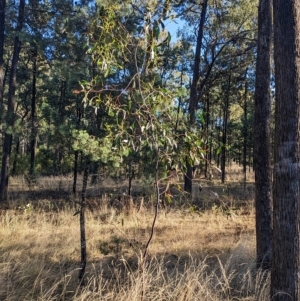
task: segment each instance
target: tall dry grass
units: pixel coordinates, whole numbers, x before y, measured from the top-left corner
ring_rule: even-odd
[[[150,207],[129,215],[117,213],[114,209],[109,207],[109,199],[105,197],[97,200],[99,205],[94,212],[87,212],[86,220],[88,264],[86,276],[87,284],[84,288],[79,288],[77,279],[80,259],[79,217],[74,215],[76,209],[68,203],[63,206],[52,206],[51,201],[45,200],[18,205],[18,208],[0,213],[0,300],[6,301],[29,300],[53,301],[58,300],[100,300],[149,301],[242,300],[268,300],[269,275],[255,270],[255,245],[253,208],[242,208],[236,211],[234,215],[228,216],[221,210],[192,211],[188,208],[182,209],[172,209],[160,212],[147,259],[141,264],[141,256],[150,233],[154,209]]]

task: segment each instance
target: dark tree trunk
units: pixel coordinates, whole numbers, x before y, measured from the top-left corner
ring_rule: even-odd
[[[132,192],[132,180],[133,180],[135,176],[134,169],[132,165],[132,162],[129,162],[128,169],[128,195],[131,196]]]
[[[177,113],[176,116],[176,125],[175,123],[174,133],[177,134],[178,127],[179,117],[181,107],[182,103],[182,98],[181,95],[178,99]],[[183,71],[181,70],[180,86],[181,88],[183,84]]]
[[[275,119],[275,146],[274,169],[273,196],[273,228],[271,282],[271,292],[270,301],[300,301],[300,202],[300,139],[299,135],[300,129],[300,39],[300,2],[295,0],[274,0],[274,47],[276,92]]]
[[[229,110],[229,102],[231,86],[231,71],[229,71],[229,76],[227,86],[225,102],[224,106],[223,117],[223,128],[222,139],[221,158],[221,182],[224,183],[225,181],[225,177],[226,157],[226,153],[227,133],[228,118]]]
[[[12,176],[15,176],[16,174],[17,168],[17,164],[19,152],[20,146],[20,139],[18,136],[17,141],[15,148],[15,155],[14,160],[12,166],[12,173],[11,171]]]
[[[35,154],[36,134],[35,121],[36,101],[36,83],[37,63],[37,47],[34,47],[31,53],[33,65],[32,74],[33,78],[32,79],[32,88],[31,109],[31,130],[30,151],[30,168],[29,173],[32,177],[34,175],[35,167]]]
[[[255,199],[256,221],[256,244],[257,266],[266,269],[270,268],[271,260],[271,239],[272,235],[271,222],[271,192],[270,169],[270,108],[271,104],[270,99],[270,61],[271,39],[272,26],[271,9],[271,0],[260,0],[259,4],[258,21],[258,39],[257,60],[256,73],[255,96],[254,131],[254,159],[255,181]]]
[[[0,0],[0,117],[2,113],[3,102],[4,82],[5,71],[4,70],[4,46],[5,26],[5,14],[6,0]]]
[[[73,175],[73,195],[76,196],[77,194],[77,182],[78,166],[78,155],[79,153],[77,149],[74,153],[74,158]]]
[[[60,116],[63,117],[64,115],[64,105],[66,96],[67,82],[63,80],[64,81],[61,81],[60,91],[59,100],[58,111]]]
[[[79,152],[77,149],[74,153],[74,158],[73,175],[73,195],[76,196],[77,194],[77,183],[78,165],[78,160]],[[77,123],[77,128],[79,128],[81,122],[82,114],[80,102],[77,95],[76,103],[76,107]]]
[[[244,119],[243,144],[243,164],[244,182],[244,189],[246,188],[247,172],[247,147],[248,133],[248,129],[247,110],[247,104],[248,88],[248,84],[246,79],[245,85],[244,102]]]
[[[88,179],[90,164],[88,161],[86,161],[84,170],[83,179],[82,193],[81,198],[80,219],[80,235],[81,263],[78,277],[80,286],[85,286],[85,282],[84,278],[87,260],[86,243],[85,219],[86,197],[86,191],[87,187]]]
[[[205,163],[205,178],[208,179],[209,177],[208,173],[208,169],[210,158],[210,154],[208,150],[208,148],[210,145],[210,135],[209,131],[210,121],[210,108],[209,95],[208,93],[206,100],[206,107],[205,111],[206,123],[206,136],[207,142],[206,149],[206,153],[205,158],[206,156]]]
[[[209,143],[209,164],[211,167],[212,161],[212,156],[213,158],[212,152],[213,144],[213,140],[214,122],[215,121],[211,120],[210,138]]]
[[[202,4],[202,8],[197,37],[197,43],[195,53],[192,84],[191,83],[190,95],[189,108],[190,126],[193,127],[196,121],[195,116],[199,100],[198,85],[199,78],[200,72],[200,60],[202,44],[204,27],[206,15],[207,7],[208,0],[204,0]],[[193,169],[188,159],[186,164],[187,170],[184,179],[184,191],[191,193],[192,189]]]
[[[219,124],[217,127],[217,136],[218,146],[216,155],[217,155],[216,159],[216,163],[218,168],[220,167],[220,156],[221,150],[220,152],[222,142],[221,139],[221,127]],[[221,118],[222,111],[221,107],[220,109],[219,118]]]
[[[21,46],[21,42],[17,34],[14,41],[14,46],[12,62],[9,81],[9,87],[7,107],[6,122],[9,129],[11,130],[5,133],[3,148],[2,163],[1,169],[0,192],[0,205],[5,208],[9,207],[8,206],[8,200],[7,195],[8,187],[9,167],[11,151],[12,139],[12,135],[11,131],[14,124],[14,107],[16,84],[17,68]],[[19,8],[18,23],[16,29],[17,33],[21,31],[23,26],[24,20],[25,0],[20,0]]]
[[[98,176],[99,162],[93,162],[91,165],[91,174],[92,172],[91,179],[91,185],[95,185],[96,184],[98,180]]]

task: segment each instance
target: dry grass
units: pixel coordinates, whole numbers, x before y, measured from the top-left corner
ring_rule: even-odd
[[[236,182],[240,182],[240,183],[244,182],[245,178],[245,176],[243,172],[243,168],[242,165],[237,165],[239,164],[232,163],[231,165],[226,168],[226,181],[230,183]],[[246,182],[251,183],[255,182],[254,181],[255,175],[252,167],[247,166],[246,175]]]
[[[211,182],[201,180],[202,189],[201,194],[196,183],[192,199],[179,195],[175,197],[172,207],[160,212],[156,225],[153,239],[150,245],[148,259],[141,265],[141,257],[150,234],[154,211],[150,198],[142,210],[128,215],[117,211],[109,206],[111,198],[126,188],[123,182],[115,186],[113,181],[105,181],[95,186],[89,187],[89,201],[93,208],[93,212],[88,211],[86,220],[88,263],[86,276],[87,284],[83,289],[78,287],[78,270],[80,263],[79,215],[73,216],[77,209],[69,195],[72,184],[71,179],[66,177],[53,177],[38,179],[38,186],[28,188],[22,178],[12,179],[10,199],[14,209],[0,213],[0,301],[32,300],[49,301],[59,300],[148,301],[245,300],[268,300],[269,275],[255,270],[255,248],[253,194],[253,186],[249,182],[246,187],[240,183],[233,169],[230,174],[232,182],[222,185],[217,181]],[[101,197],[94,197],[104,192],[108,193]],[[143,193],[151,188],[143,187]]]
[[[80,257],[79,242],[79,227],[78,216],[73,216],[76,209],[68,206],[63,207],[50,207],[50,201],[45,200],[33,203],[28,207],[21,205],[19,209],[2,212],[0,219],[0,299],[4,301],[27,300],[125,300],[155,300],[159,301],[172,300],[267,300],[268,276],[254,270],[255,239],[254,234],[254,210],[242,208],[230,216],[226,216],[223,211],[218,209],[192,212],[188,209],[171,209],[167,212],[161,212],[156,225],[154,238],[150,246],[149,255],[144,265],[140,265],[140,255],[143,251],[150,232],[153,215],[152,207],[131,215],[119,214],[108,206],[108,198],[98,199],[99,205],[96,211],[87,213],[88,263],[86,278],[89,284],[83,289],[78,288],[77,280]]]

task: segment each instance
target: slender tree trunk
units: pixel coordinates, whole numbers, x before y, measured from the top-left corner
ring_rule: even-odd
[[[221,127],[219,123],[217,130],[218,147],[218,150],[220,149],[222,144],[221,135]],[[220,153],[222,152],[218,151],[217,154],[217,158],[216,159],[217,163],[217,167],[221,166],[220,165]],[[222,106],[220,106],[219,117],[221,120],[222,112]]]
[[[4,70],[4,47],[5,27],[5,14],[6,0],[0,0],[0,118],[2,114],[3,102],[4,82],[5,71]]]
[[[62,82],[61,80],[61,83],[59,95],[59,102],[58,111],[60,116],[63,117],[64,115],[64,104],[66,96],[66,93],[67,83],[64,79]]]
[[[207,7],[208,0],[204,0],[202,3],[202,9],[201,14],[198,31],[197,42],[195,53],[192,84],[191,85],[190,94],[189,109],[190,125],[192,128],[195,124],[196,119],[195,116],[199,100],[198,88],[198,84],[200,73],[200,60],[202,44],[204,27],[206,15]],[[191,193],[192,189],[193,169],[188,159],[186,163],[187,170],[184,179],[184,191]]]
[[[30,168],[29,173],[32,177],[34,175],[35,167],[35,154],[36,134],[35,119],[36,119],[35,115],[36,107],[36,83],[37,63],[37,47],[34,47],[33,51],[32,52],[32,60],[33,64],[32,77],[33,75],[32,82],[32,89],[31,110],[31,130],[30,151]]]
[[[134,178],[135,177],[134,168],[132,165],[132,163],[130,160],[128,167],[128,195],[131,196],[132,192],[132,181]]]
[[[96,136],[100,133],[99,132],[101,125],[101,120],[99,120],[98,115],[97,116],[94,112],[91,119],[93,129],[91,133],[92,135]],[[92,174],[91,179],[91,184],[94,185],[97,183],[98,179],[99,166],[99,162],[98,161],[94,161],[96,162],[91,163],[91,170]]]
[[[12,166],[12,173],[11,171],[12,176],[15,176],[16,174],[17,168],[17,164],[19,152],[20,146],[20,139],[18,136],[17,141],[15,148],[15,155],[14,160]]]
[[[91,165],[91,174],[92,172],[91,179],[91,185],[95,185],[96,184],[98,180],[98,176],[99,162],[93,162]]]
[[[208,167],[210,159],[210,154],[208,150],[208,149],[210,145],[210,135],[209,131],[210,121],[210,106],[209,95],[208,93],[206,100],[206,135],[207,143],[206,147],[205,164],[205,178],[207,179],[209,178],[208,171]]]
[[[266,269],[270,268],[271,262],[271,240],[272,236],[271,221],[271,192],[270,169],[270,108],[271,104],[270,99],[270,58],[271,44],[272,22],[272,9],[271,0],[260,0],[259,4],[258,19],[258,40],[257,59],[256,72],[255,95],[254,130],[254,159],[255,181],[255,199],[256,221],[256,244],[257,266]]]
[[[85,165],[83,177],[83,182],[81,199],[80,218],[80,228],[81,258],[81,263],[79,271],[79,275],[78,277],[80,286],[85,286],[85,282],[84,278],[87,260],[86,243],[85,219],[86,198],[86,194],[88,179],[90,164],[87,159]]]
[[[15,94],[17,79],[16,81],[17,73],[17,68],[21,46],[21,42],[17,34],[14,41],[14,46],[12,62],[9,81],[9,87],[7,107],[6,121],[7,125],[10,130],[5,134],[3,147],[2,164],[1,169],[0,192],[0,205],[5,208],[9,207],[8,206],[8,199],[7,197],[8,187],[9,167],[11,151],[12,139],[12,128],[14,124],[14,108]],[[21,31],[23,26],[24,20],[25,0],[20,0],[19,8],[18,23],[16,29],[17,33]]]
[[[230,70],[228,81],[226,93],[225,103],[224,107],[223,118],[223,129],[222,140],[221,159],[221,182],[224,183],[225,181],[225,177],[226,157],[226,153],[227,133],[228,118],[229,110],[229,102],[231,86],[231,72]]]
[[[247,172],[247,147],[248,133],[248,129],[247,110],[247,104],[248,88],[248,84],[246,79],[245,85],[244,102],[244,121],[243,146],[243,164],[244,182],[244,189],[246,188]]]
[[[209,163],[210,167],[212,164],[212,159],[213,155],[212,151],[213,145],[213,138],[214,122],[215,121],[211,120],[210,138],[209,143]],[[211,171],[210,173],[210,180],[211,178]]]
[[[174,130],[175,135],[176,134],[178,129],[179,116],[182,103],[182,97],[180,96],[178,100],[177,112],[176,117],[176,122]],[[181,70],[180,86],[182,89],[183,81],[183,71]]]
[[[73,175],[73,195],[76,196],[77,194],[77,182],[78,166],[78,162],[79,152],[77,149],[74,153],[74,158]],[[81,106],[79,102],[78,95],[76,101],[76,106],[77,124],[77,128],[79,128],[81,121],[82,115]]]
[[[300,295],[300,175],[300,139],[299,135],[300,129],[300,48],[300,2],[295,0],[274,0],[274,47],[276,91],[275,120],[275,146],[274,169],[273,198],[273,228],[271,282],[271,292],[270,301],[300,301]]]
[[[76,196],[77,194],[77,182],[78,166],[78,155],[79,153],[77,149],[74,153],[74,158],[73,175],[73,195]]]

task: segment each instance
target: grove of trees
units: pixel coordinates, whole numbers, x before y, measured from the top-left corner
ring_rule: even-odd
[[[185,190],[191,192],[194,165],[201,164],[207,179],[211,176],[212,161],[222,169],[221,181],[225,182],[226,166],[234,161],[244,166],[244,173],[252,164],[253,143],[252,139],[255,72],[256,32],[256,8],[250,0],[233,3],[229,1],[201,2],[197,3],[180,1],[125,1],[121,3],[106,1],[80,3],[31,1],[25,4],[14,2],[3,3],[2,34],[1,76],[3,93],[2,102],[2,173],[0,189],[1,203],[7,203],[7,188],[9,175],[21,175],[25,173],[31,176],[62,174],[84,169],[85,158],[89,157],[94,175],[101,166],[113,173],[118,169],[135,164],[141,173],[145,170],[153,171],[159,153],[161,169],[177,168],[185,172]],[[178,26],[177,33],[170,34],[169,30]]]
[[[242,165],[246,182],[248,168],[255,168],[255,195],[257,242],[257,267],[272,270],[271,300],[298,300],[300,295],[299,278],[299,92],[298,40],[299,30],[299,4],[295,1],[274,0],[274,63],[272,59],[272,0],[215,0],[184,1],[180,0],[70,1],[0,0],[0,152],[2,157],[0,185],[0,204],[3,209],[8,208],[9,176],[25,175],[31,181],[40,176],[73,174],[73,195],[78,191],[77,172],[83,173],[82,205],[80,213],[82,236],[84,242],[84,203],[88,174],[92,174],[91,181],[96,182],[99,169],[114,177],[124,172],[131,180],[134,174],[154,181],[167,176],[169,170],[175,169],[183,174],[185,192],[192,193],[194,166],[199,165],[206,179],[211,179],[219,170],[221,183],[226,182],[226,167],[234,162]],[[271,223],[271,166],[274,162],[273,203],[273,231]],[[275,106],[275,125],[271,122]],[[83,262],[86,254],[82,249]],[[274,74],[276,84],[274,97]]]

